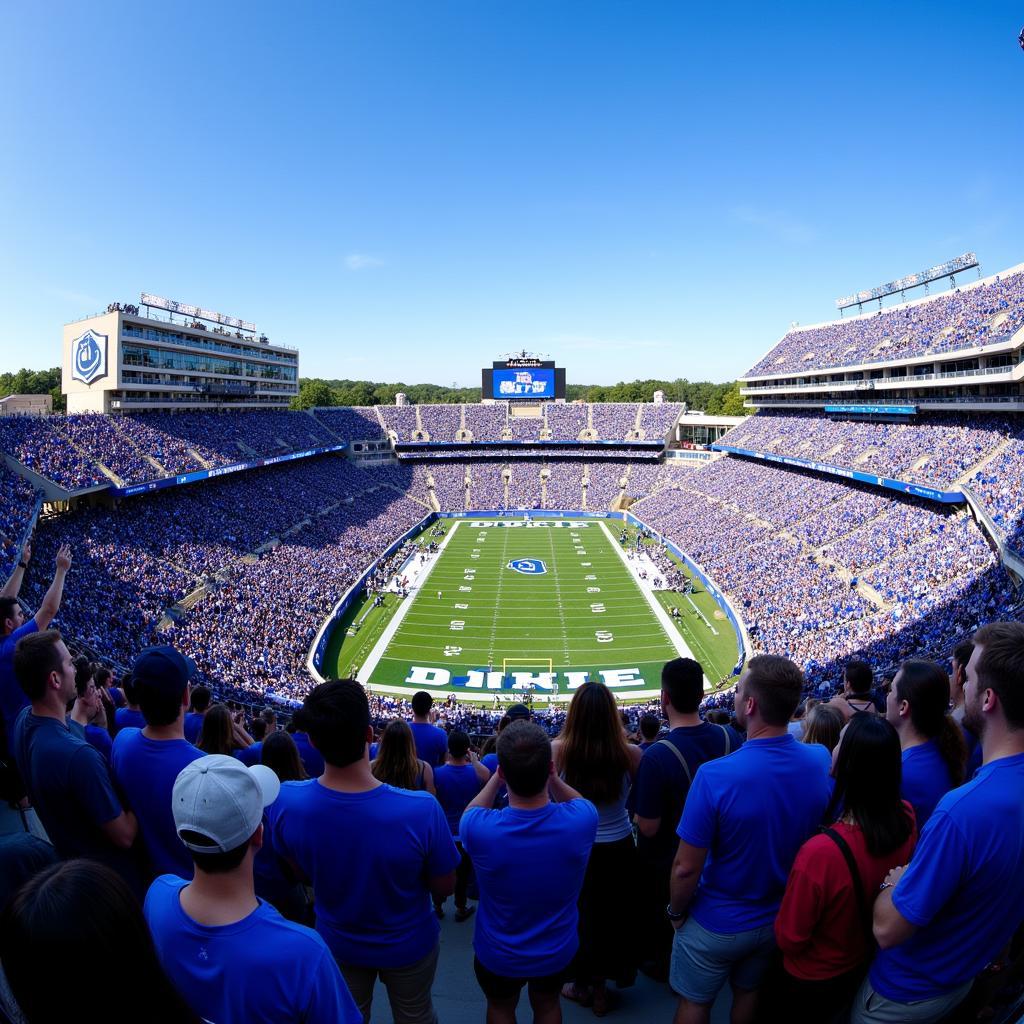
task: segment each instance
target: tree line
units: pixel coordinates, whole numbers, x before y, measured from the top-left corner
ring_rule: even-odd
[[[61,388],[61,380],[62,372],[60,366],[46,370],[31,370],[23,368],[13,373],[9,372],[0,373],[0,397],[15,394],[50,394],[53,402],[53,411],[62,412],[67,408]]]
[[[293,409],[307,409],[316,406],[366,406],[394,404],[396,393],[404,393],[412,404],[451,404],[480,402],[480,388],[455,388],[432,384],[382,383],[342,379],[300,378],[299,394],[290,404]],[[690,409],[703,411],[711,415],[745,415],[738,382],[717,383],[679,378],[671,381],[650,379],[606,385],[568,384],[566,391],[567,401],[608,402],[650,402],[656,389],[663,391],[667,401],[685,402]]]

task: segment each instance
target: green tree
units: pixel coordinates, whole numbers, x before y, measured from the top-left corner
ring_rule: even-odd
[[[338,404],[333,390],[325,380],[318,378],[308,378],[301,381],[298,395],[290,402],[290,408],[297,410],[305,410],[320,406],[332,406]]]
[[[740,392],[740,382],[735,382],[725,394],[722,404],[722,414],[730,416],[744,416],[750,413],[750,409],[745,409],[743,405],[744,399]]]

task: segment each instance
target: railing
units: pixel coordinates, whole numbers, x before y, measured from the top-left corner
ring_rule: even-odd
[[[831,390],[843,387],[857,387],[869,383],[878,386],[890,384],[898,386],[905,386],[909,383],[928,380],[1003,374],[1011,374],[1019,363],[1005,366],[949,371],[939,373],[917,374],[864,379],[807,383],[785,383],[749,385],[741,387],[741,391],[772,391],[784,389],[819,390]]]

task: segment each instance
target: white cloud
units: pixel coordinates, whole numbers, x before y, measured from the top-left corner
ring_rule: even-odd
[[[783,211],[775,210],[763,210],[747,205],[732,208],[729,213],[733,220],[741,224],[759,228],[773,235],[781,241],[791,243],[804,244],[814,241],[817,237],[817,231],[813,226],[794,217]]]
[[[353,271],[359,271],[379,267],[384,265],[384,260],[368,253],[349,253],[345,258],[345,265],[348,270]]]

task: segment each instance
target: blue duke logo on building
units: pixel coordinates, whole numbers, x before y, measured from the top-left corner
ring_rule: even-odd
[[[72,378],[88,385],[98,379],[107,375],[107,335],[101,335],[90,329],[72,342]]]
[[[530,558],[520,558],[509,561],[507,568],[519,573],[526,575],[538,575],[546,573],[546,569],[545,564],[542,560]]]

